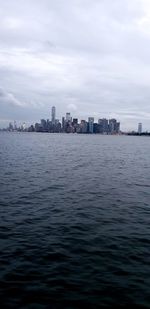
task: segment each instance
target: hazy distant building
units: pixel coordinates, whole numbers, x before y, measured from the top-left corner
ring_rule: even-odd
[[[61,132],[61,122],[60,124],[59,120],[56,119],[55,123],[54,132],[57,133]]]
[[[108,119],[102,118],[104,119],[99,119],[98,121],[99,129],[99,133],[106,134],[108,133]]]
[[[13,131],[14,128],[11,122],[10,121],[8,129],[9,131]]]
[[[39,123],[35,123],[35,132],[40,132],[41,128]]]
[[[116,119],[109,119],[109,131],[110,133],[114,133],[115,131],[116,123]]]
[[[22,125],[24,131],[26,129],[26,125],[24,121]]]
[[[80,126],[79,129],[79,133],[87,133],[88,129],[88,124],[85,120],[81,120]]]
[[[45,119],[41,119],[41,122],[40,126],[43,132],[47,130],[47,121]]]
[[[64,133],[65,129],[65,125],[66,121],[65,123],[65,117],[62,117],[62,130]]]
[[[139,123],[138,126],[138,133],[141,134],[142,132],[142,123]]]
[[[73,118],[73,125],[77,125],[78,123],[78,119],[77,118]]]
[[[34,125],[32,125],[28,128],[28,132],[34,132],[35,130],[35,129]],[[40,131],[35,131],[38,132]]]
[[[74,133],[78,131],[78,119],[77,118],[73,118],[72,124],[73,132]]]
[[[110,134],[114,134],[119,133],[120,129],[120,123],[116,121],[118,120],[114,119],[109,119],[109,132]]]
[[[89,133],[93,133],[93,131],[94,125],[93,127],[94,123],[94,117],[89,117],[88,120],[88,129]]]
[[[120,131],[120,122],[116,122],[116,133],[119,133]]]
[[[51,114],[51,118],[52,124],[55,124],[56,114],[56,110],[55,106],[52,106]]]
[[[14,130],[17,130],[17,124],[15,120],[14,123]]]
[[[66,114],[66,120],[67,122],[72,120],[71,115],[68,111]]]
[[[94,123],[93,126],[93,133],[97,134],[98,132],[99,134],[99,127],[98,123]]]

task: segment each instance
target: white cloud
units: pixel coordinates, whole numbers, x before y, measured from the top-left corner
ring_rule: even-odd
[[[73,111],[77,111],[77,107],[76,104],[72,103],[71,103],[67,105],[67,109],[70,111],[75,112]]]
[[[4,18],[1,22],[2,26],[7,29],[14,30],[19,29],[21,27],[22,23],[22,21],[18,18],[11,17],[8,17]]]

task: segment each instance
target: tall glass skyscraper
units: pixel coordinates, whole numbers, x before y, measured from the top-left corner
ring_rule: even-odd
[[[89,133],[93,133],[94,123],[94,118],[93,117],[89,117],[88,119],[89,129]]]
[[[51,120],[53,124],[55,124],[56,116],[56,110],[55,106],[52,106],[51,115]]]
[[[142,123],[139,123],[138,126],[138,133],[141,134],[142,132]]]

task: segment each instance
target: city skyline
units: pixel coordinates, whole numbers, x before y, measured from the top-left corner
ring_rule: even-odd
[[[80,116],[81,115],[79,111],[79,114],[78,116],[77,111],[73,109],[72,113],[74,118],[78,118],[79,122],[80,121],[83,119],[87,119],[90,117],[94,117],[96,123],[97,122],[101,119],[105,118],[110,119],[116,119],[115,114],[116,113],[110,113],[110,116],[109,113],[104,114],[100,113],[93,113],[94,116],[88,115],[84,117]],[[33,120],[28,120],[24,119],[20,120],[11,118],[12,119],[5,119],[5,121],[1,121],[0,119],[0,129],[4,129],[7,128],[9,123],[13,123],[15,122],[20,126],[24,125],[29,126],[34,123],[38,122],[39,120],[41,117],[39,117],[39,119]],[[138,131],[138,126],[140,122],[142,124],[142,128],[144,128],[144,131],[150,131],[150,125],[148,126],[145,125],[143,121],[142,123],[140,118],[139,121],[133,122],[133,124],[129,127],[124,126],[122,121],[121,120],[122,130],[124,132]],[[58,110],[58,115],[59,115],[58,119],[61,121],[62,116],[61,116],[59,111]],[[47,115],[45,114],[42,118],[45,119],[47,119]],[[53,120],[52,119],[52,114],[51,116],[49,112],[49,119]],[[55,108],[55,112],[53,113],[56,113],[56,106],[52,106]],[[70,112],[67,112],[67,114],[70,114]],[[121,119],[120,117],[119,119]],[[71,109],[72,111],[72,108]]]
[[[50,111],[49,118],[46,117],[46,119],[42,118],[40,123],[36,121],[34,124],[27,125],[25,122],[19,123],[19,127],[15,119],[13,122],[8,122],[10,123],[6,127],[0,128],[0,130],[17,131],[15,130],[22,131],[26,131],[33,132],[31,131],[39,132],[43,132],[43,128],[45,132],[58,133],[66,132],[67,133],[95,133],[108,134],[112,133],[116,134],[121,133],[136,133],[140,134],[145,133],[150,131],[146,130],[148,131],[143,131],[143,125],[141,122],[137,124],[137,130],[128,131],[124,131],[120,129],[120,122],[119,122],[114,118],[110,118],[102,117],[97,119],[97,120],[93,117],[88,117],[88,119],[85,119],[75,118],[70,112],[66,112],[66,116],[61,116],[61,120],[56,118],[56,107],[52,106]],[[66,123],[67,123],[71,124],[72,128],[67,132],[65,128]],[[78,130],[74,126],[78,125]],[[85,125],[86,125],[84,129],[80,129]],[[95,126],[93,131],[93,125]],[[113,123],[115,120],[116,124]],[[51,130],[50,126],[52,126]],[[115,130],[114,128],[115,125]]]
[[[0,0],[1,5],[0,34],[1,38],[0,47],[0,127],[4,127],[9,122],[14,120],[29,123],[38,121],[41,116],[45,119],[51,105],[56,106],[59,112],[58,118],[67,111],[74,113],[74,117],[85,119],[92,115],[96,119],[103,117],[120,119],[124,131],[136,129],[138,123],[142,122],[145,130],[150,130],[150,90],[149,86],[150,80],[150,61],[149,57],[150,49],[150,4],[148,0],[127,0],[122,3],[120,0],[113,1],[109,0],[103,1],[93,0],[49,1],[45,0],[41,1],[28,0],[24,2],[15,0],[6,0],[5,2]]]
[[[57,118],[56,107],[52,105],[50,117],[46,119],[42,118],[40,122],[41,123],[37,122],[28,126],[26,126],[25,122],[18,126],[16,121],[10,122],[8,127],[1,129],[7,131],[31,132],[64,133],[80,133],[103,134],[107,135],[112,134],[137,134],[142,135],[140,134],[149,135],[150,133],[147,131],[143,131],[142,123],[138,123],[137,130],[134,130],[126,132],[120,129],[120,122],[113,118],[100,118],[96,121],[93,117],[88,117],[88,119],[83,119],[81,120],[72,116],[70,112],[66,112],[65,116],[62,116],[61,121]]]
[[[10,122],[8,128],[7,126],[6,131],[32,132],[38,132],[59,133],[87,133],[94,134],[92,133],[99,134],[117,134],[121,133],[120,128],[120,122],[117,122],[117,120],[113,118],[114,119],[108,119],[104,118],[98,119],[97,123],[94,118],[95,117],[90,117],[89,116],[87,120],[84,119],[80,120],[77,118],[72,117],[71,113],[70,112],[66,112],[66,116],[62,116],[61,122],[56,116],[56,107],[52,105],[51,109],[51,113],[49,118],[45,119],[41,119],[40,123],[38,122],[27,127],[25,123],[24,123],[19,126],[17,126],[17,122],[15,120],[14,123]]]
[[[49,120],[54,126],[55,124],[56,123],[54,122],[62,124],[60,125],[63,126],[63,118],[65,122],[66,121],[72,122],[73,119],[77,119],[78,122],[82,123],[82,121],[89,122],[91,118],[92,122],[99,125],[102,119],[103,121],[104,119],[104,128],[106,125],[106,121],[108,122],[114,119],[117,120],[113,117],[108,117],[108,119],[103,115],[100,119],[100,117],[95,119],[95,117],[90,116],[85,119],[76,117],[75,115],[71,116],[71,112],[66,112],[66,117],[62,116],[61,115],[61,120],[56,118],[56,106],[52,106],[49,114],[49,118],[46,117],[41,119],[41,123],[43,120],[44,122],[46,118],[48,122]],[[35,126],[35,124],[38,124],[38,121],[33,121],[28,123],[24,121],[19,121],[17,122],[16,120],[10,121],[7,120],[7,125],[0,127],[0,130],[6,130],[10,128],[10,130],[13,129],[13,130],[18,129],[22,131],[24,131],[30,127]],[[143,131],[143,123],[139,122],[138,124],[137,122],[137,128],[134,128],[134,130],[120,130],[120,121],[119,124],[119,129],[120,133],[138,132],[140,135]],[[149,132],[149,130],[144,130],[144,132]],[[9,126],[8,124],[9,121]]]

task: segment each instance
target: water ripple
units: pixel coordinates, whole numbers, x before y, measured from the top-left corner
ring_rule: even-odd
[[[123,306],[133,306],[145,308],[149,308],[150,300],[150,278],[149,257],[150,235],[150,186],[149,161],[150,145],[145,138],[131,137],[91,136],[48,134],[8,134],[0,134],[1,143],[0,160],[1,177],[0,182],[0,236],[1,254],[0,261],[1,265],[0,284],[1,308],[55,308],[73,309],[84,307],[93,309],[102,307]]]

